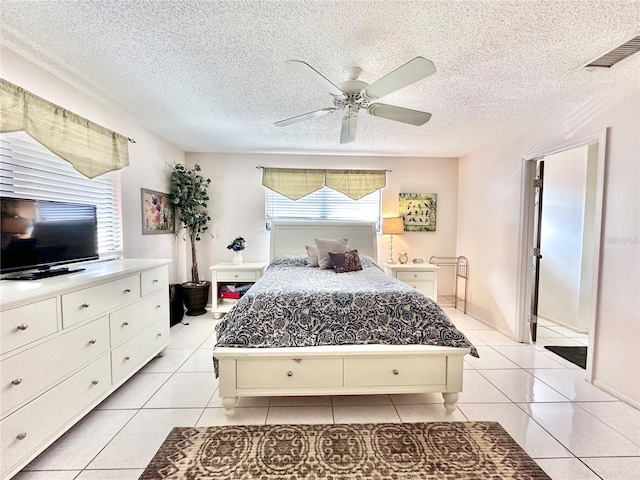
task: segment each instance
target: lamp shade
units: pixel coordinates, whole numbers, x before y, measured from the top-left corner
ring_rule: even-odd
[[[401,217],[391,217],[387,218],[382,218],[382,234],[400,234],[404,233],[403,218]]]

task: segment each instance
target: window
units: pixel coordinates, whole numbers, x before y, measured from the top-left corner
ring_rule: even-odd
[[[267,222],[277,219],[286,220],[315,220],[319,219],[326,220],[337,220],[370,221],[379,224],[381,207],[381,193],[380,189],[356,201],[328,187],[324,187],[295,201],[266,188],[266,216]]]
[[[118,172],[111,172],[89,180],[79,173],[67,162],[52,153],[43,146],[24,133],[0,134],[0,195],[23,198],[85,203],[96,205],[98,220],[98,243],[100,258],[122,256],[122,243],[120,197],[120,178]]]

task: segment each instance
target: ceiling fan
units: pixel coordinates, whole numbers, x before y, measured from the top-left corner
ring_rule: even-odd
[[[370,85],[358,79],[362,69],[355,67],[350,67],[343,70],[349,79],[336,85],[308,64],[298,60],[289,60],[285,62],[293,71],[305,77],[333,96],[333,106],[325,108],[276,122],[274,126],[283,127],[310,119],[330,114],[338,110],[344,110],[340,140],[341,144],[353,142],[356,138],[357,118],[359,110],[364,109],[371,115],[417,126],[421,126],[431,118],[431,114],[424,112],[391,105],[373,102],[391,93],[410,85],[431,75],[436,71],[434,64],[425,58],[418,56]]]

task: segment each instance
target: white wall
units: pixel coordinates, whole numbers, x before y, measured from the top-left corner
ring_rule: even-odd
[[[0,50],[0,71],[3,78],[31,92],[105,127],[136,140],[136,144],[129,144],[129,157],[130,165],[122,170],[121,176],[124,255],[128,257],[153,258],[169,258],[174,260],[170,269],[172,282],[184,281],[182,274],[184,261],[183,254],[177,250],[178,244],[174,235],[141,235],[141,188],[167,192],[169,183],[167,166],[175,162],[184,162],[184,152],[146,130],[132,117],[81,91],[5,47]]]
[[[198,248],[200,273],[210,280],[209,266],[216,263],[231,261],[231,252],[225,248],[235,236],[242,236],[247,240],[248,248],[243,253],[244,262],[260,261],[267,262],[269,255],[269,233],[265,231],[265,190],[261,183],[262,171],[255,166],[302,168],[347,168],[388,169],[392,170],[387,176],[387,185],[383,192],[382,216],[398,215],[398,193],[438,193],[437,232],[413,232],[394,236],[394,253],[405,249],[411,258],[422,257],[427,263],[432,255],[451,256],[455,254],[457,202],[457,159],[447,158],[407,158],[351,156],[268,155],[196,153],[187,153],[186,160],[188,165],[199,163],[202,167],[202,174],[211,179],[209,210],[212,218],[211,232],[215,238],[205,235]],[[453,291],[453,274],[443,270],[443,277],[439,284],[439,291],[449,293]],[[378,240],[378,259],[381,264],[388,256],[388,236],[381,236]]]
[[[459,180],[458,251],[469,258],[470,271],[468,311],[473,315],[513,335],[518,321],[516,300],[518,283],[519,235],[522,167],[522,158],[608,130],[599,288],[593,362],[593,381],[635,405],[640,404],[640,255],[639,251],[640,211],[640,97],[638,81],[634,79],[627,84],[607,92],[562,115],[545,120],[537,131],[505,139],[466,155],[459,160]]]
[[[538,312],[539,316],[570,328],[577,330],[581,279],[587,172],[587,145],[548,156],[544,160],[544,179],[541,230],[541,250]]]

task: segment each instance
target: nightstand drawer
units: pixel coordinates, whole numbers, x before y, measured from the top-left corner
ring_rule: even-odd
[[[216,282],[234,282],[257,281],[258,277],[255,271],[235,271],[232,270],[228,271],[216,271]]]
[[[396,274],[396,278],[406,283],[418,281],[429,281],[433,282],[436,276],[436,273],[432,271],[398,271]]]

